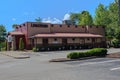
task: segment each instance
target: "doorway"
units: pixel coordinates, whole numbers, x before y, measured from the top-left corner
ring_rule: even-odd
[[[65,38],[62,39],[62,44],[65,45],[67,44],[67,39]]]
[[[45,37],[42,41],[43,45],[48,45],[48,39],[46,38]]]

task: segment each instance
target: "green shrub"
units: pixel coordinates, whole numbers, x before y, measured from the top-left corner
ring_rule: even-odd
[[[67,55],[67,58],[74,59],[76,59],[84,57],[99,56],[101,57],[107,55],[107,49],[103,48],[95,48],[88,51],[84,52],[72,52]]]
[[[34,52],[38,52],[40,50],[38,48],[34,47],[33,47],[32,51]]]
[[[66,56],[68,57],[66,58],[75,59],[79,58],[79,53],[77,52],[72,52]]]
[[[103,48],[95,48],[89,51],[91,51],[93,55],[94,56],[103,56],[107,55],[107,49]]]
[[[6,47],[4,47],[0,49],[2,50],[0,51],[6,51]]]
[[[2,51],[6,51],[7,49],[7,44],[6,46],[7,42],[5,41],[3,42],[1,42],[0,47],[1,52]]]
[[[20,38],[19,43],[19,50],[24,50],[24,43],[22,38]]]
[[[85,52],[79,52],[78,54],[79,58],[84,57],[87,55],[83,53]]]
[[[111,42],[113,47],[118,48],[120,47],[120,44],[119,46],[120,42],[118,39],[114,38]]]

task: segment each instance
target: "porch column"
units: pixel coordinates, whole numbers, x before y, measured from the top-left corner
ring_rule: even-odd
[[[85,46],[86,41],[84,40],[87,38],[83,38],[83,45]]]
[[[12,38],[12,50],[16,50],[16,39],[14,35]]]
[[[37,47],[37,38],[33,38],[35,39],[35,47]]]

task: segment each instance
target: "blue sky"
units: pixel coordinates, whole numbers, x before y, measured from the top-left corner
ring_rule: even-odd
[[[12,24],[21,24],[28,21],[35,21],[35,18],[40,17],[42,18],[44,22],[50,22],[54,23],[58,22],[59,23],[63,20],[65,15],[68,16],[69,13],[72,12],[80,12],[84,10],[86,10],[90,12],[90,15],[91,13],[94,17],[94,14],[95,10],[99,3],[101,3],[107,6],[110,5],[108,4],[112,2],[115,0],[1,0],[0,3],[1,3],[0,6],[0,24],[2,24],[6,26],[7,31],[9,31],[13,30],[12,28]]]

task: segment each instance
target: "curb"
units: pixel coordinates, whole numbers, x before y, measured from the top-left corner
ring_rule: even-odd
[[[88,57],[76,59],[72,59],[66,58],[61,58],[49,60],[49,62],[63,62],[72,61],[76,61],[89,59],[98,58],[102,58],[100,57],[92,56],[94,57]]]
[[[16,53],[15,54],[9,53],[0,53],[7,56],[12,57],[16,59],[23,59],[30,58],[30,56],[26,55],[24,55]]]

